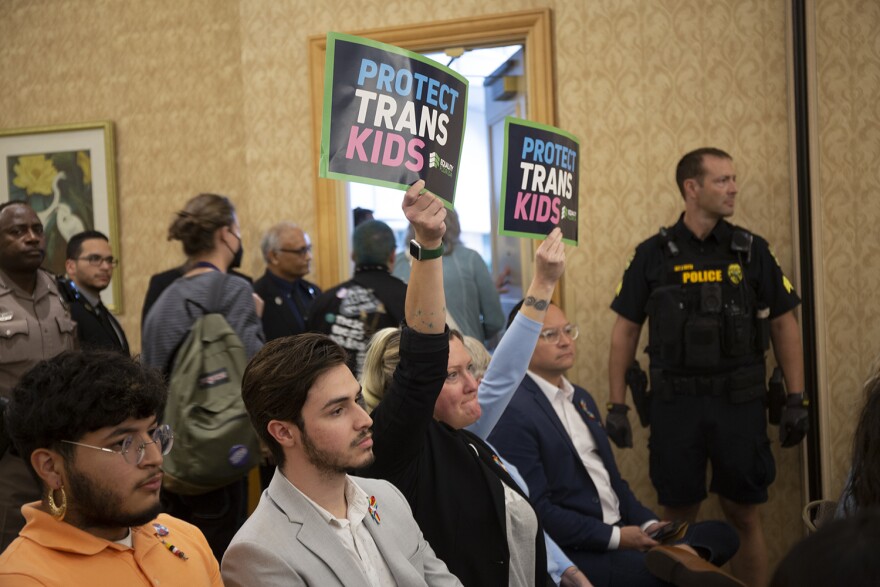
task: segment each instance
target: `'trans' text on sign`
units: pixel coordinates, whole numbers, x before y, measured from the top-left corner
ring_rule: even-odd
[[[363,58],[360,66],[355,94],[359,101],[357,123],[351,127],[345,157],[393,167],[404,164],[407,169],[418,173],[424,166],[424,152],[425,142],[420,137],[426,137],[442,146],[446,144],[449,116],[454,115],[459,92],[448,85],[426,75]],[[404,98],[414,98],[401,104],[392,94]],[[406,131],[411,137],[407,140],[401,131]],[[422,103],[417,110],[416,101]],[[374,128],[364,127],[366,123]],[[404,162],[405,155],[410,157]]]
[[[557,225],[562,231],[563,241],[576,246],[578,239],[579,194],[578,175],[580,146],[577,138],[564,130],[543,124],[507,116],[505,120],[505,136],[503,160],[502,194],[500,210],[499,233],[504,235],[543,239]]]
[[[520,166],[522,173],[521,183],[514,209],[514,218],[533,221],[558,223],[560,219],[560,208],[561,198],[572,199],[572,180],[576,165],[577,152],[568,147],[554,142],[528,137],[524,137]]]

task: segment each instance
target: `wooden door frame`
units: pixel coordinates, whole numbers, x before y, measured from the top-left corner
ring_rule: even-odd
[[[442,50],[451,47],[472,47],[520,44],[524,45],[527,106],[527,117],[533,121],[556,126],[555,77],[551,9],[543,8],[524,11],[359,31],[353,34],[418,52]],[[315,251],[315,279],[324,289],[349,278],[350,256],[348,239],[339,236],[349,234],[349,216],[342,182],[320,178],[318,174],[320,153],[326,47],[326,35],[309,37],[309,57],[313,142],[313,171],[316,223],[312,238]]]

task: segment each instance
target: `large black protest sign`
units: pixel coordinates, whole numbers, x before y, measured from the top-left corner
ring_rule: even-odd
[[[366,39],[337,33],[328,33],[320,174],[324,177],[404,189],[418,179],[424,179],[428,190],[444,199],[450,207],[454,198],[467,109],[467,80],[457,73],[419,54]]]
[[[576,137],[558,128],[509,117],[505,121],[505,147],[499,234],[543,239],[556,225],[561,228],[564,242],[577,246],[578,234],[578,177],[579,143]]]

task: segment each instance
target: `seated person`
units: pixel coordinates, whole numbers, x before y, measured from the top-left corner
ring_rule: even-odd
[[[0,557],[0,583],[5,587],[44,585],[88,585],[92,586],[149,585],[223,586],[218,565],[204,536],[196,527],[159,512],[163,456],[171,450],[174,436],[169,428],[158,424],[168,394],[160,375],[115,351],[96,351],[89,353],[67,352],[37,364],[19,380],[5,413],[10,437],[43,489],[43,500],[21,507],[27,525]]]
[[[389,480],[406,496],[423,531],[437,553],[466,586],[546,585],[550,579],[547,572],[546,553],[541,526],[525,495],[503,467],[494,451],[476,434],[462,429],[480,420],[482,408],[477,399],[477,384],[469,370],[470,359],[457,333],[451,334],[445,327],[446,317],[442,267],[445,257],[414,259],[406,299],[406,326],[402,328],[396,349],[368,354],[363,372],[394,373],[386,377],[377,377],[377,389],[369,390],[382,400],[372,413],[376,460],[365,474]],[[541,244],[536,255],[539,275],[529,292],[535,303],[523,309],[529,327],[539,330],[546,304],[564,267],[564,249],[558,229]],[[419,194],[425,183],[418,181],[407,193],[403,209],[414,225],[417,244],[433,253],[440,248],[445,210],[441,201],[429,193]],[[482,416],[497,421],[494,411],[503,410],[507,400],[499,397],[490,402],[493,411]],[[389,364],[392,356],[399,355],[399,363]],[[371,356],[382,364],[370,364]],[[425,216],[423,223],[412,220]]]
[[[656,586],[672,582],[677,585],[738,586],[743,584],[694,554],[699,552],[717,566],[726,562],[738,549],[738,539],[732,528],[721,522],[705,522],[691,526],[685,538],[691,550],[660,545],[648,535],[665,525],[636,499],[619,473],[593,398],[582,388],[573,386],[563,375],[574,364],[577,327],[569,322],[560,308],[551,304],[546,313],[540,337],[528,364],[529,370],[489,437],[490,442],[517,467],[528,485],[531,501],[547,531],[577,566],[597,585],[616,586]]]
[[[547,552],[548,571],[555,582],[563,587],[592,587],[592,584],[545,531],[544,536]],[[471,367],[478,386],[478,397],[492,357],[482,343],[473,337],[465,336],[463,342],[471,358]],[[489,376],[490,380],[487,385],[492,386],[491,378],[495,376],[505,377],[512,373],[516,376],[517,369],[507,364],[504,358],[512,354],[507,351],[509,347],[506,343],[499,346],[496,354],[499,358],[494,365],[503,364],[501,369],[494,368]],[[499,455],[499,458],[510,475],[527,496],[528,490],[526,483],[514,465]],[[533,341],[529,341],[530,335],[520,337],[510,338],[506,340],[516,340],[519,345],[532,343],[533,348]],[[515,390],[518,383],[513,383],[511,392]]]
[[[853,439],[853,446],[851,470],[846,485],[838,503],[836,518],[848,517],[863,509],[880,506],[880,443],[880,370],[875,370],[874,375],[865,383],[865,403]]]
[[[373,462],[372,418],[364,411],[360,387],[346,363],[346,351],[325,335],[308,333],[270,341],[253,359],[244,373],[242,393],[250,418],[262,441],[268,446],[278,466],[254,513],[236,534],[223,557],[222,572],[226,587],[309,585],[326,586],[371,585],[462,585],[437,556],[424,538],[403,495],[390,482],[349,476],[345,471],[359,469]]]
[[[851,517],[831,522],[794,546],[780,563],[771,580],[770,587],[823,587],[836,586],[859,587],[874,587],[880,584],[880,559],[877,555],[880,544],[880,509],[873,507],[854,512]]]

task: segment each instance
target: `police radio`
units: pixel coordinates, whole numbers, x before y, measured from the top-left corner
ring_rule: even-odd
[[[746,254],[746,263],[749,263],[751,259],[751,249],[754,237],[751,233],[743,230],[735,230],[732,236],[730,247],[733,252]]]

